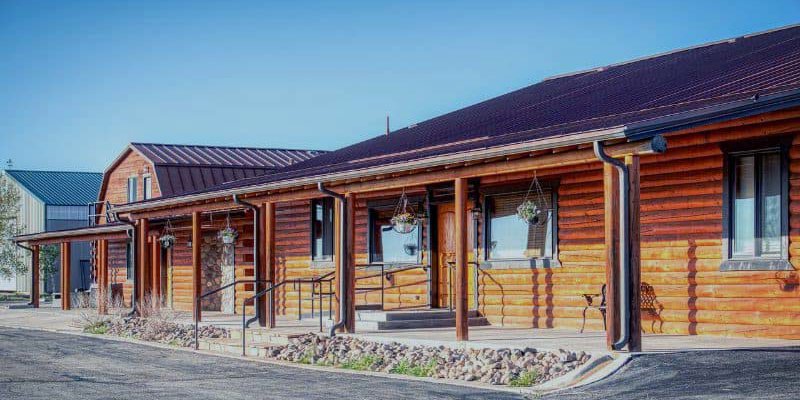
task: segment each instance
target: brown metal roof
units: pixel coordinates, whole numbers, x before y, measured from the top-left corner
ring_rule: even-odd
[[[137,143],[132,143],[131,147],[153,162],[162,196],[171,196],[200,191],[232,181],[262,176],[293,164],[308,160],[325,152],[317,150],[305,150],[239,147]]]

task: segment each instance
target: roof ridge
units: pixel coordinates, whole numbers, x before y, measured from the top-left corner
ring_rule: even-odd
[[[757,32],[741,35],[685,47],[639,57],[615,63],[554,75],[543,78],[540,82],[550,81],[551,80],[584,74],[594,72],[599,72],[606,69],[620,66],[651,59],[653,59],[669,55],[721,44],[728,43],[733,43],[740,39],[744,39],[789,29],[800,27],[800,23],[796,23],[779,27]]]
[[[137,142],[131,142],[130,144],[134,146],[138,145],[147,146],[168,146],[191,147],[209,148],[232,149],[240,149],[263,150],[294,151],[301,152],[299,151],[310,152],[328,152],[331,150],[305,149],[292,148],[270,147],[237,146],[217,145],[189,144],[167,143]]]
[[[51,170],[43,170],[21,169],[3,169],[3,171],[8,172],[30,172],[53,173],[58,173],[81,174],[93,174],[102,175],[104,172],[84,171],[73,171]]]

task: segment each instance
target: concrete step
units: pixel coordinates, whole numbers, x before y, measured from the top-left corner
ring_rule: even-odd
[[[357,311],[356,316],[356,331],[363,330],[369,331],[386,330],[414,329],[455,327],[455,313],[451,311],[434,309],[434,310],[373,311]],[[482,326],[489,325],[488,320],[480,316],[475,310],[469,311],[469,322],[470,326]],[[330,327],[333,322],[327,322],[325,327]]]
[[[381,321],[356,321],[356,331],[364,330],[367,331],[393,330],[417,329],[432,328],[444,328],[456,326],[456,318],[437,318],[435,319],[416,319]],[[488,319],[482,317],[469,318],[469,326],[484,326],[489,325]]]
[[[455,319],[455,311],[432,309],[430,310],[414,310],[392,311],[360,311],[356,313],[356,321],[365,321],[384,322],[389,321],[418,320]],[[472,309],[469,313],[470,318],[478,317],[478,312]]]
[[[288,344],[290,339],[296,337],[301,336],[301,334],[296,334],[278,333],[269,329],[261,328],[248,328],[245,334],[247,343],[262,345],[284,345]],[[242,329],[229,329],[230,339],[235,340],[241,343],[242,333]]]
[[[237,339],[226,338],[222,339],[218,338],[214,339],[205,339],[201,338],[198,342],[198,349],[224,354],[236,355],[238,356],[242,355],[242,348],[241,337]],[[268,349],[276,345],[277,344],[255,343],[251,343],[247,342],[244,355],[255,357],[265,357]]]

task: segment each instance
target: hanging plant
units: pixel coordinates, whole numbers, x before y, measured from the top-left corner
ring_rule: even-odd
[[[160,236],[158,240],[160,241],[161,245],[164,249],[168,249],[170,248],[174,245],[176,240],[175,236],[169,233],[165,233]]]
[[[404,188],[400,198],[400,199],[392,217],[390,221],[394,230],[401,234],[408,234],[414,231],[414,230],[419,223],[419,218],[414,211],[413,208],[408,205],[408,200]]]
[[[176,242],[176,238],[172,232],[173,232],[170,220],[167,220],[165,225],[164,230],[159,239],[158,239],[164,249],[168,249],[172,247]]]
[[[530,225],[544,225],[548,221],[550,208],[549,203],[539,182],[535,173],[534,177],[522,203],[517,208],[517,217]]]
[[[224,244],[233,244],[238,236],[238,232],[234,228],[230,227],[226,227],[218,232],[218,238],[221,239]]]

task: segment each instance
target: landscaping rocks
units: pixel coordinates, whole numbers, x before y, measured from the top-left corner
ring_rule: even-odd
[[[308,334],[290,340],[288,345],[271,347],[267,353],[267,358],[294,362],[417,376],[480,382],[496,385],[531,386],[563,375],[588,361],[591,356],[583,352],[572,352],[565,350],[554,352],[539,352],[534,349],[453,349],[445,347],[411,346],[398,343],[378,343],[342,336],[330,338],[314,334]]]
[[[120,318],[108,321],[108,327],[107,334],[174,345],[184,347],[189,347],[194,346],[194,325],[186,324],[181,324],[157,319],[143,318]],[[229,332],[223,328],[212,326],[201,326],[198,333],[200,338],[229,338]]]

